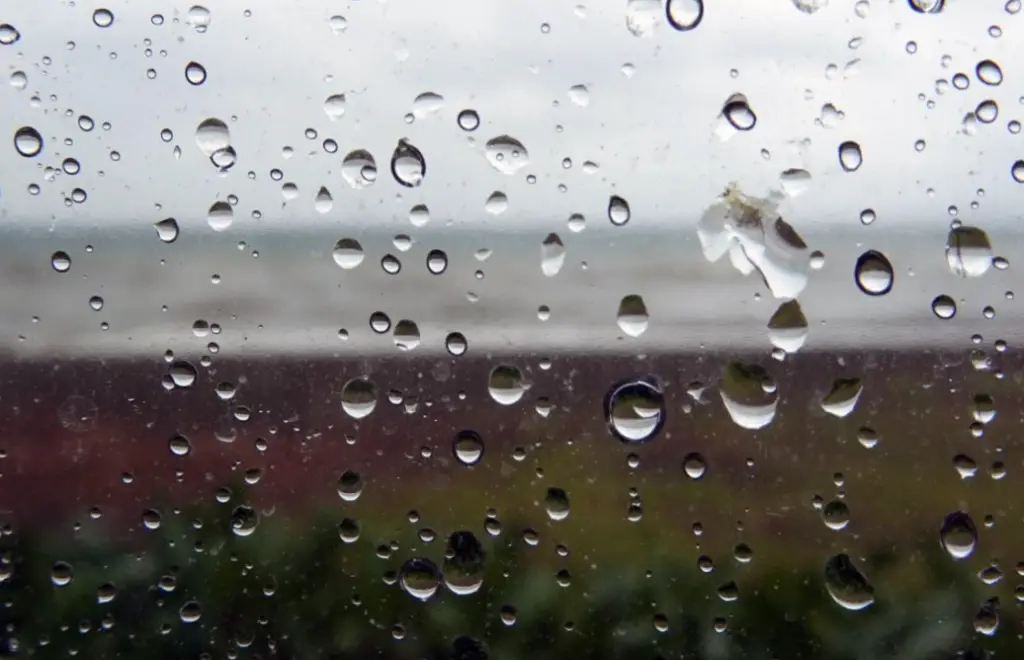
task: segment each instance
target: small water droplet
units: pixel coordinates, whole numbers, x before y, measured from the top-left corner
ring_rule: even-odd
[[[428,271],[432,274],[437,275],[444,273],[448,265],[448,259],[447,255],[443,250],[435,249],[429,252],[427,256],[426,263]]]
[[[179,227],[177,221],[173,218],[167,218],[157,222],[154,225],[160,240],[166,243],[173,243],[177,238],[179,234]]]
[[[894,283],[894,272],[891,264],[885,256],[879,252],[870,250],[860,256],[855,265],[855,280],[857,285],[862,292],[870,296],[881,296],[890,292]]]
[[[654,383],[647,380],[627,380],[616,384],[609,391],[604,400],[605,415],[610,433],[617,439],[626,444],[636,444],[645,443],[655,438],[663,426],[666,415],[664,398],[662,392]]]
[[[962,560],[971,556],[974,551],[977,541],[977,530],[969,514],[962,511],[957,511],[946,516],[940,529],[940,544],[950,557],[956,560]]]
[[[399,572],[399,584],[404,591],[416,599],[425,602],[435,595],[442,580],[442,576],[438,568],[431,560],[424,558],[413,558],[406,561],[402,566]]]
[[[195,61],[191,61],[186,65],[185,72],[186,79],[191,85],[196,86],[201,85],[207,80],[207,71],[203,65]]]
[[[748,131],[753,129],[756,125],[757,119],[756,115],[750,107],[746,97],[742,94],[737,93],[728,98],[723,107],[721,114],[734,129],[741,131]]]
[[[420,94],[414,99],[412,113],[416,119],[424,119],[440,111],[444,104],[444,98],[440,95],[433,92],[425,92]]]
[[[184,436],[179,434],[172,437],[169,442],[169,448],[172,454],[179,457],[186,456],[191,452],[191,442]]]
[[[486,554],[482,545],[471,531],[455,531],[448,539],[442,576],[445,585],[454,595],[463,596],[474,594],[480,589],[484,582]]]
[[[842,530],[849,524],[850,514],[848,507],[842,500],[833,500],[824,506],[822,510],[822,517],[825,524],[829,529],[836,531]]]
[[[478,463],[482,458],[484,451],[484,444],[481,437],[475,431],[465,430],[458,433],[454,438],[452,448],[453,453],[459,462],[468,466]]]
[[[469,132],[475,131],[480,126],[480,119],[479,115],[475,110],[469,109],[465,109],[460,111],[457,117],[457,125],[463,130]]]
[[[707,463],[702,455],[696,452],[687,454],[684,458],[683,465],[684,472],[690,479],[697,480],[701,479],[705,475],[707,468]]]
[[[940,319],[947,320],[955,316],[957,309],[954,299],[947,295],[942,294],[935,297],[931,303],[931,307],[934,315]]]
[[[616,226],[622,226],[628,223],[631,217],[631,209],[626,199],[616,195],[612,195],[609,199],[607,210],[608,217],[611,223]]]
[[[845,554],[839,554],[830,558],[825,565],[825,585],[829,594],[835,602],[845,609],[853,611],[863,610],[874,603],[874,590],[868,581],[853,563],[849,556]]]
[[[799,303],[795,299],[781,304],[768,322],[769,338],[772,345],[788,353],[795,353],[803,346],[808,334],[808,322]]]
[[[206,7],[199,5],[194,5],[188,11],[186,21],[187,24],[195,28],[197,32],[204,33],[211,23],[211,12]]]
[[[333,208],[333,197],[326,187],[322,186],[319,190],[314,201],[314,207],[317,212],[321,214],[326,214]]]
[[[57,251],[52,254],[51,259],[51,265],[54,271],[61,273],[68,272],[71,266],[71,260],[68,254],[62,251]]]
[[[570,503],[568,495],[564,489],[551,487],[547,489],[544,504],[545,509],[548,516],[552,521],[560,521],[566,519],[570,513]]]
[[[93,23],[100,28],[106,28],[111,26],[114,21],[114,15],[110,10],[103,8],[95,9],[92,16]]]
[[[997,86],[1001,84],[1003,76],[1000,66],[992,60],[981,60],[976,66],[976,75],[980,81],[987,85],[993,86]]]
[[[208,223],[211,229],[216,232],[222,232],[227,230],[233,224],[233,208],[228,202],[222,201],[217,201],[209,208],[207,218]]]
[[[859,169],[862,164],[863,160],[862,152],[859,143],[852,141],[845,141],[838,146],[838,156],[840,164],[843,170],[847,172],[853,172]]]
[[[642,296],[632,294],[621,298],[616,318],[618,326],[623,333],[631,337],[639,337],[647,330],[649,322],[649,315]]]
[[[0,25],[0,45],[11,45],[20,40],[20,33],[14,26],[4,23]]]
[[[571,86],[568,90],[568,97],[573,104],[581,107],[585,107],[589,105],[590,99],[590,95],[589,90],[586,85],[580,84]]]
[[[502,214],[508,209],[509,204],[507,196],[503,192],[497,191],[493,191],[486,201],[484,207],[486,212],[495,216]]]
[[[324,112],[331,121],[336,121],[342,117],[346,109],[346,98],[344,94],[334,94],[327,97],[324,102]]]
[[[513,405],[521,399],[526,389],[523,376],[519,368],[512,365],[499,365],[490,372],[488,383],[488,390],[492,399],[502,405]]]
[[[214,153],[230,146],[230,135],[227,125],[221,120],[214,118],[207,118],[198,125],[196,130],[195,137],[197,145],[204,154],[208,157],[212,157]]]
[[[391,171],[394,178],[401,185],[407,187],[416,187],[421,184],[426,172],[426,164],[423,154],[414,146],[405,139],[399,139],[391,159]]]
[[[174,386],[180,388],[189,388],[193,386],[197,378],[198,373],[195,367],[190,363],[186,361],[174,361],[169,368],[169,375]]]
[[[360,189],[371,185],[376,181],[377,175],[376,163],[372,155],[367,150],[355,150],[346,155],[342,164],[342,175],[346,182],[354,189]]]
[[[339,478],[336,489],[339,496],[343,501],[349,502],[353,502],[359,499],[365,487],[365,481],[360,473],[353,471],[346,471]]]
[[[549,233],[542,242],[541,249],[541,269],[544,275],[548,277],[552,277],[558,274],[565,262],[566,252],[564,245],[558,235],[554,233]]]
[[[16,131],[14,137],[14,145],[16,150],[21,156],[29,158],[39,155],[43,149],[43,139],[39,132],[34,128],[29,126],[25,126]]]
[[[465,336],[457,332],[452,332],[447,335],[445,341],[445,347],[449,354],[454,357],[458,357],[464,354],[468,348],[468,344]]]
[[[59,587],[67,586],[74,579],[74,570],[70,563],[63,561],[57,561],[52,566],[50,576],[52,584]]]
[[[398,321],[395,325],[393,336],[395,345],[401,350],[406,351],[410,351],[414,349],[420,344],[421,338],[418,326],[415,322],[407,319],[403,319]]]

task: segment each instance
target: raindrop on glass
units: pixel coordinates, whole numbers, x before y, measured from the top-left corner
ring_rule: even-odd
[[[881,296],[890,292],[894,282],[894,272],[891,264],[885,256],[879,252],[870,249],[857,259],[854,270],[855,281],[859,289],[864,293],[870,296]]]
[[[626,444],[638,444],[648,442],[656,437],[664,424],[666,413],[664,397],[661,390],[652,382],[645,380],[628,380],[615,384],[605,396],[604,410],[609,430],[613,437]]]

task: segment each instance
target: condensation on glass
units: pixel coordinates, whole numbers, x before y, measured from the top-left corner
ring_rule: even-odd
[[[5,145],[0,152],[0,652],[6,657],[353,658],[1015,658],[1022,648],[1024,407],[1023,316],[1014,295],[1024,244],[1020,214],[1023,197],[1020,1],[855,0],[541,2],[364,0],[186,4],[9,2],[0,18]]]

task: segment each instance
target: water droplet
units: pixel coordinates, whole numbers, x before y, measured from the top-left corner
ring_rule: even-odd
[[[348,21],[343,16],[337,15],[333,15],[328,19],[328,24],[333,33],[336,35],[342,34],[347,29]]]
[[[625,296],[621,299],[617,314],[617,325],[623,333],[631,337],[638,337],[644,333],[648,327],[649,321],[649,315],[642,297],[635,294]]]
[[[205,32],[211,22],[211,12],[205,6],[195,5],[188,10],[186,21],[187,24],[193,26],[197,32]]]
[[[552,277],[558,274],[564,264],[566,253],[565,248],[559,236],[554,233],[550,233],[544,239],[541,246],[541,269],[544,275],[548,277]]]
[[[993,398],[987,394],[978,394],[973,398],[972,407],[972,417],[978,422],[982,424],[988,424],[992,422],[996,415],[996,411]]]
[[[944,0],[909,0],[909,4],[910,8],[919,13],[937,13],[941,12],[944,6]]]
[[[608,217],[611,223],[616,226],[622,226],[628,223],[631,217],[631,212],[629,204],[624,198],[613,194],[609,199],[607,210]]]
[[[975,631],[980,634],[991,637],[995,635],[998,629],[1000,623],[998,598],[993,597],[986,601],[975,615],[973,619],[973,626]]]
[[[508,175],[514,175],[529,163],[529,155],[524,145],[514,138],[506,134],[489,140],[485,146],[485,156],[493,168],[499,172]]]
[[[432,274],[437,275],[444,273],[448,265],[448,258],[446,252],[436,249],[430,251],[427,256],[426,263],[428,271]]]
[[[327,97],[324,102],[324,110],[326,114],[331,121],[336,121],[342,117],[346,109],[346,98],[344,94],[334,94]]]
[[[1024,160],[1018,160],[1013,163],[1011,169],[1011,173],[1014,180],[1019,183],[1024,183]]]
[[[698,235],[704,256],[708,261],[715,262],[727,255],[733,267],[745,276],[757,270],[775,298],[795,300],[807,285],[810,262],[807,245],[795,230],[778,215],[776,198],[762,199],[749,197],[730,186],[717,202],[706,210],[698,225]]]
[[[446,587],[454,594],[461,596],[470,595],[477,592],[483,584],[485,573],[484,569],[486,554],[482,545],[472,532],[466,531],[456,531],[449,537],[446,550],[442,576]]]
[[[626,14],[625,19],[627,28],[632,35],[643,38],[652,36],[654,30],[660,21],[662,10],[661,0],[627,0]]]
[[[174,386],[181,388],[189,388],[195,383],[198,373],[196,369],[191,363],[184,361],[176,361],[171,364],[169,368],[169,375]]]
[[[830,391],[821,401],[821,407],[827,413],[839,418],[847,417],[855,408],[863,389],[860,378],[841,378],[835,380]]]
[[[848,555],[844,554],[839,554],[830,558],[825,565],[825,586],[832,599],[843,608],[853,611],[863,610],[874,603],[874,589],[863,575],[856,567]]]
[[[172,437],[169,442],[169,448],[172,454],[179,457],[188,455],[191,451],[191,445],[189,440],[184,436],[179,434]]]
[[[425,558],[413,558],[406,561],[402,566],[399,573],[399,584],[406,593],[422,601],[426,601],[435,595],[442,579],[441,573],[433,562]]]
[[[353,502],[359,499],[364,489],[365,485],[364,479],[360,473],[353,471],[346,471],[340,477],[337,484],[337,492],[340,498],[347,502]]]
[[[161,514],[156,509],[146,509],[142,515],[142,521],[143,525],[146,529],[153,530],[159,529],[161,522]]]
[[[585,107],[589,105],[590,99],[590,94],[586,85],[578,84],[570,87],[568,91],[568,97],[572,103],[580,107]]]
[[[516,367],[512,365],[499,365],[490,371],[488,382],[488,390],[492,399],[501,405],[513,405],[521,399],[526,389],[522,372]]]
[[[57,561],[52,565],[50,577],[52,584],[56,586],[61,587],[68,585],[73,580],[74,574],[73,566],[65,561]]]
[[[369,325],[374,332],[378,334],[383,334],[389,331],[391,327],[391,321],[386,313],[378,311],[371,314],[369,321]]]
[[[348,270],[355,268],[361,264],[365,256],[361,244],[354,239],[348,238],[344,238],[337,241],[333,250],[333,258],[337,265],[343,269]]]
[[[185,72],[186,79],[191,85],[195,86],[202,85],[206,80],[207,76],[207,72],[204,66],[197,62],[191,61],[186,65]]]
[[[457,115],[457,125],[463,130],[469,132],[475,131],[480,126],[480,119],[479,115],[475,110],[469,109],[464,109]]]
[[[693,480],[701,479],[705,475],[707,468],[707,464],[703,456],[698,453],[689,453],[684,457],[683,468],[686,475]]]
[[[196,600],[192,600],[185,603],[179,610],[180,620],[184,623],[189,624],[199,622],[202,613],[200,604]]]
[[[703,17],[704,9],[703,0],[667,0],[666,5],[666,18],[669,25],[675,29],[681,31],[688,31],[697,27],[700,23]]]
[[[768,322],[769,338],[772,345],[788,353],[795,353],[803,346],[808,334],[808,322],[799,303],[795,299],[781,304]]]
[[[416,119],[424,119],[440,111],[444,104],[444,100],[441,95],[431,92],[425,92],[420,94],[414,99],[412,113]]]
[[[51,256],[51,265],[54,271],[61,273],[69,271],[71,264],[71,260],[68,254],[62,251],[56,251]]]
[[[481,437],[474,431],[466,430],[458,433],[454,438],[452,447],[453,453],[459,462],[467,466],[477,464],[481,459],[484,452],[484,444]]]
[[[554,521],[560,521],[566,519],[570,513],[570,503],[568,495],[564,489],[551,487],[547,489],[544,504],[545,509],[549,518]]]
[[[214,153],[230,146],[230,135],[227,125],[221,120],[214,118],[207,118],[198,125],[195,136],[196,142],[201,151],[208,157],[212,157]]]
[[[986,85],[997,86],[1001,84],[1003,76],[1000,66],[995,62],[991,60],[982,60],[976,66],[976,75],[978,79]]]
[[[208,224],[213,231],[220,232],[227,230],[233,224],[233,208],[228,202],[222,201],[217,201],[209,209],[207,217]]]
[[[971,556],[974,551],[977,541],[977,530],[969,514],[962,511],[956,511],[946,516],[940,529],[940,544],[950,557],[956,560],[962,560]]]
[[[848,525],[850,518],[850,513],[847,505],[841,500],[833,500],[824,506],[822,513],[823,521],[828,528],[837,531],[844,529]]]
[[[358,377],[350,380],[344,385],[341,396],[342,409],[351,417],[357,420],[362,419],[372,413],[376,406],[377,400],[377,390],[373,383],[366,378]]]
[[[414,349],[420,344],[421,338],[417,324],[410,320],[405,319],[397,322],[395,325],[393,336],[395,344],[400,350],[406,351],[410,351]]]
[[[816,12],[820,9],[827,6],[830,0],[792,0],[795,7],[803,13],[812,14]]]
[[[973,114],[977,121],[983,124],[991,124],[998,118],[999,110],[998,104],[992,100],[983,100],[976,108]],[[966,128],[964,132],[968,132]]]
[[[230,523],[232,531],[236,536],[243,537],[250,536],[256,529],[260,521],[260,515],[253,507],[246,505],[238,505],[232,513]]]
[[[322,186],[319,190],[314,201],[314,207],[317,212],[321,214],[326,214],[333,208],[333,198],[327,188]]]
[[[468,348],[468,344],[465,336],[457,332],[453,332],[448,334],[445,340],[445,345],[447,352],[455,358],[464,354]]]
[[[992,251],[988,236],[984,231],[975,227],[959,226],[954,228],[949,232],[947,240],[946,257],[948,265],[953,274],[962,277],[979,277],[985,274],[992,264]]]
[[[179,228],[178,224],[174,218],[167,218],[157,222],[154,225],[160,240],[166,243],[173,243],[177,238],[179,234]]]
[[[27,75],[22,71],[15,71],[10,74],[9,80],[10,86],[19,91],[25,89],[28,83]]]
[[[14,145],[16,150],[21,156],[30,158],[38,155],[43,150],[43,140],[37,129],[27,126],[18,129],[15,133],[14,138]]]
[[[108,28],[114,21],[114,14],[109,10],[104,8],[100,8],[93,11],[92,19],[95,25],[101,28]]]
[[[879,252],[870,250],[860,256],[855,265],[855,280],[857,285],[862,292],[870,296],[881,296],[890,292],[894,283],[894,272],[891,264],[885,256]]]
[[[748,131],[752,129],[756,126],[757,119],[756,115],[750,107],[746,97],[742,94],[737,93],[729,97],[725,103],[722,110],[721,116],[724,117],[733,128],[740,131]]]
[[[377,179],[377,170],[375,160],[369,152],[364,150],[356,150],[349,153],[344,159],[342,165],[342,175],[346,182],[354,189],[360,189],[372,185]]]
[[[843,170],[847,172],[853,172],[859,169],[862,164],[863,158],[860,146],[857,142],[851,141],[845,141],[838,146],[838,156],[840,164]]]
[[[610,389],[605,398],[604,407],[609,430],[613,437],[626,444],[638,444],[648,442],[656,437],[664,424],[666,413],[664,398],[661,390],[654,383],[647,380],[629,380],[618,383]]]
[[[426,172],[426,164],[422,153],[405,139],[400,139],[393,153],[391,160],[391,172],[396,181],[404,187],[415,187],[421,184]]]
[[[507,196],[503,192],[495,191],[488,198],[485,203],[485,211],[490,214],[496,216],[505,212],[508,208],[509,204]]]
[[[11,45],[20,40],[20,32],[12,25],[5,23],[0,25],[0,45]]]
[[[936,317],[945,320],[951,319],[955,316],[957,309],[955,301],[948,295],[943,294],[935,297],[932,302],[931,306],[932,310]]]
[[[727,364],[719,390],[720,396],[726,409],[734,423],[745,429],[755,430],[765,427],[773,421],[778,403],[778,393],[776,385],[764,368],[758,365],[734,362]]]

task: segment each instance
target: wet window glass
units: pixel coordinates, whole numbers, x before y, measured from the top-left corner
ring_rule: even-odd
[[[1020,0],[613,0],[609,1],[389,0],[189,3],[185,2],[7,2],[0,17],[0,131],[0,448],[0,656],[15,658],[830,658],[1018,658],[1024,645],[1024,529],[1019,507],[1024,449],[1024,317],[1015,298],[1024,251]]]

